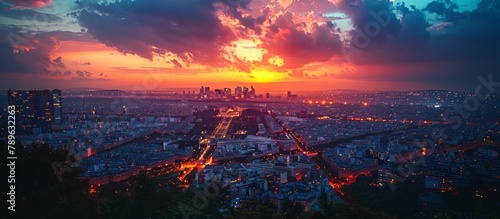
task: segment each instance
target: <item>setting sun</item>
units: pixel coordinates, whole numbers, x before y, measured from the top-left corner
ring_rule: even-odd
[[[270,71],[263,69],[259,69],[257,70],[253,70],[251,71],[252,75],[251,77],[253,82],[262,83],[266,83],[275,82],[279,81],[283,79],[283,73],[279,73]]]

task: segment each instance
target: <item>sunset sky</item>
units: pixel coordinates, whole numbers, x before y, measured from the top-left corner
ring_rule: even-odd
[[[272,91],[302,91],[342,89],[373,90],[402,90],[443,89],[471,91],[479,84],[477,76],[493,74],[494,80],[500,69],[500,1],[494,0],[225,0],[139,0],[132,1],[55,0],[2,0],[0,5],[0,86],[4,89],[98,88],[132,90],[142,86],[154,84],[153,89],[212,87],[216,88],[254,85],[257,89]]]

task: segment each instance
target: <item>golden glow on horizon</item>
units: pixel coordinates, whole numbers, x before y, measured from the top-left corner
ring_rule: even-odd
[[[72,77],[47,75],[43,77],[51,80],[55,78],[68,81],[61,87],[74,87],[85,86],[90,82],[97,87],[106,87],[120,89],[131,89],[137,86],[141,86],[143,79],[152,75],[160,79],[154,89],[177,88],[195,88],[201,85],[209,85],[213,87],[231,87],[243,84],[247,86],[258,84],[256,90],[279,91],[286,91],[292,88],[297,91],[310,91],[327,90],[333,88],[345,89],[356,88],[368,88],[375,89],[394,85],[388,82],[372,82],[338,78],[330,76],[344,72],[353,73],[361,70],[365,71],[372,70],[382,75],[386,69],[380,65],[371,65],[358,69],[348,65],[339,66],[334,64],[336,60],[330,60],[328,65],[321,63],[315,63],[309,64],[297,70],[306,72],[310,77],[289,77],[290,71],[280,66],[285,64],[281,56],[271,56],[264,62],[260,62],[266,51],[260,47],[261,42],[257,39],[246,39],[234,40],[232,47],[228,47],[232,53],[233,60],[247,60],[236,66],[217,67],[192,63],[189,67],[184,66],[178,68],[163,57],[156,57],[151,61],[136,55],[125,55],[97,41],[85,42],[70,40],[60,40],[60,45],[54,53],[54,57],[62,56],[67,69],[73,72]],[[88,71],[92,73],[92,78],[76,77],[75,71]],[[29,78],[20,74],[11,74],[10,78]],[[414,84],[399,84],[402,89]],[[324,72],[330,72],[325,77]],[[246,68],[250,72],[243,72]]]
[[[283,73],[279,73],[268,71],[264,69],[259,69],[257,70],[252,70],[252,81],[259,83],[266,83],[279,81],[283,79]]]

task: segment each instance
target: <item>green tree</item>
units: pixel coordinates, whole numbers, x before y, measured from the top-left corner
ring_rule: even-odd
[[[66,148],[58,149],[54,150],[46,144],[35,144],[31,146],[29,150],[25,150],[23,146],[19,144],[15,146],[16,148],[16,177],[15,181],[16,191],[16,217],[25,218],[99,218],[100,216],[97,205],[97,201],[89,194],[90,185],[78,178],[79,171],[71,166],[75,160]],[[0,143],[3,148],[7,148],[5,142]]]

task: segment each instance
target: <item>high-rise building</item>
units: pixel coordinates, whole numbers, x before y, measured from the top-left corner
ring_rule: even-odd
[[[249,92],[249,97],[251,98],[255,98],[256,94],[255,96],[256,92],[252,84],[250,91]]]
[[[231,97],[231,88],[224,88],[224,97],[229,98]]]
[[[293,92],[289,91],[287,93],[287,98],[289,99],[298,98],[296,97],[298,96],[291,93]]]
[[[52,90],[52,99],[53,117],[53,122],[56,123],[61,123],[62,119],[62,109],[61,94],[61,90],[57,90],[56,89]]]
[[[235,96],[237,97],[241,97],[242,91],[243,93],[242,87],[238,86],[235,88]]]
[[[205,90],[203,86],[201,86],[200,90],[200,94],[202,97],[205,93]]]
[[[249,96],[248,97],[249,91],[249,89],[245,86],[243,89],[243,94],[244,98],[248,98]]]
[[[222,89],[214,89],[214,94],[216,99],[221,98],[224,96],[224,90]]]
[[[269,99],[270,97],[270,93],[268,93],[270,92],[266,93],[266,98]]]
[[[16,109],[16,132],[21,133],[28,131],[31,132],[34,125],[31,121],[35,119],[34,100],[34,94],[27,90],[9,90],[7,94],[8,96],[8,101],[9,105],[14,105]]]
[[[210,99],[212,95],[212,92],[210,91],[210,87],[205,87],[204,94],[204,98]]]
[[[60,123],[62,120],[62,113],[61,90],[8,90],[8,99],[9,105],[14,105],[16,108],[16,128],[20,133],[29,134],[33,133],[33,129],[39,129],[43,132],[51,131],[51,123]]]

